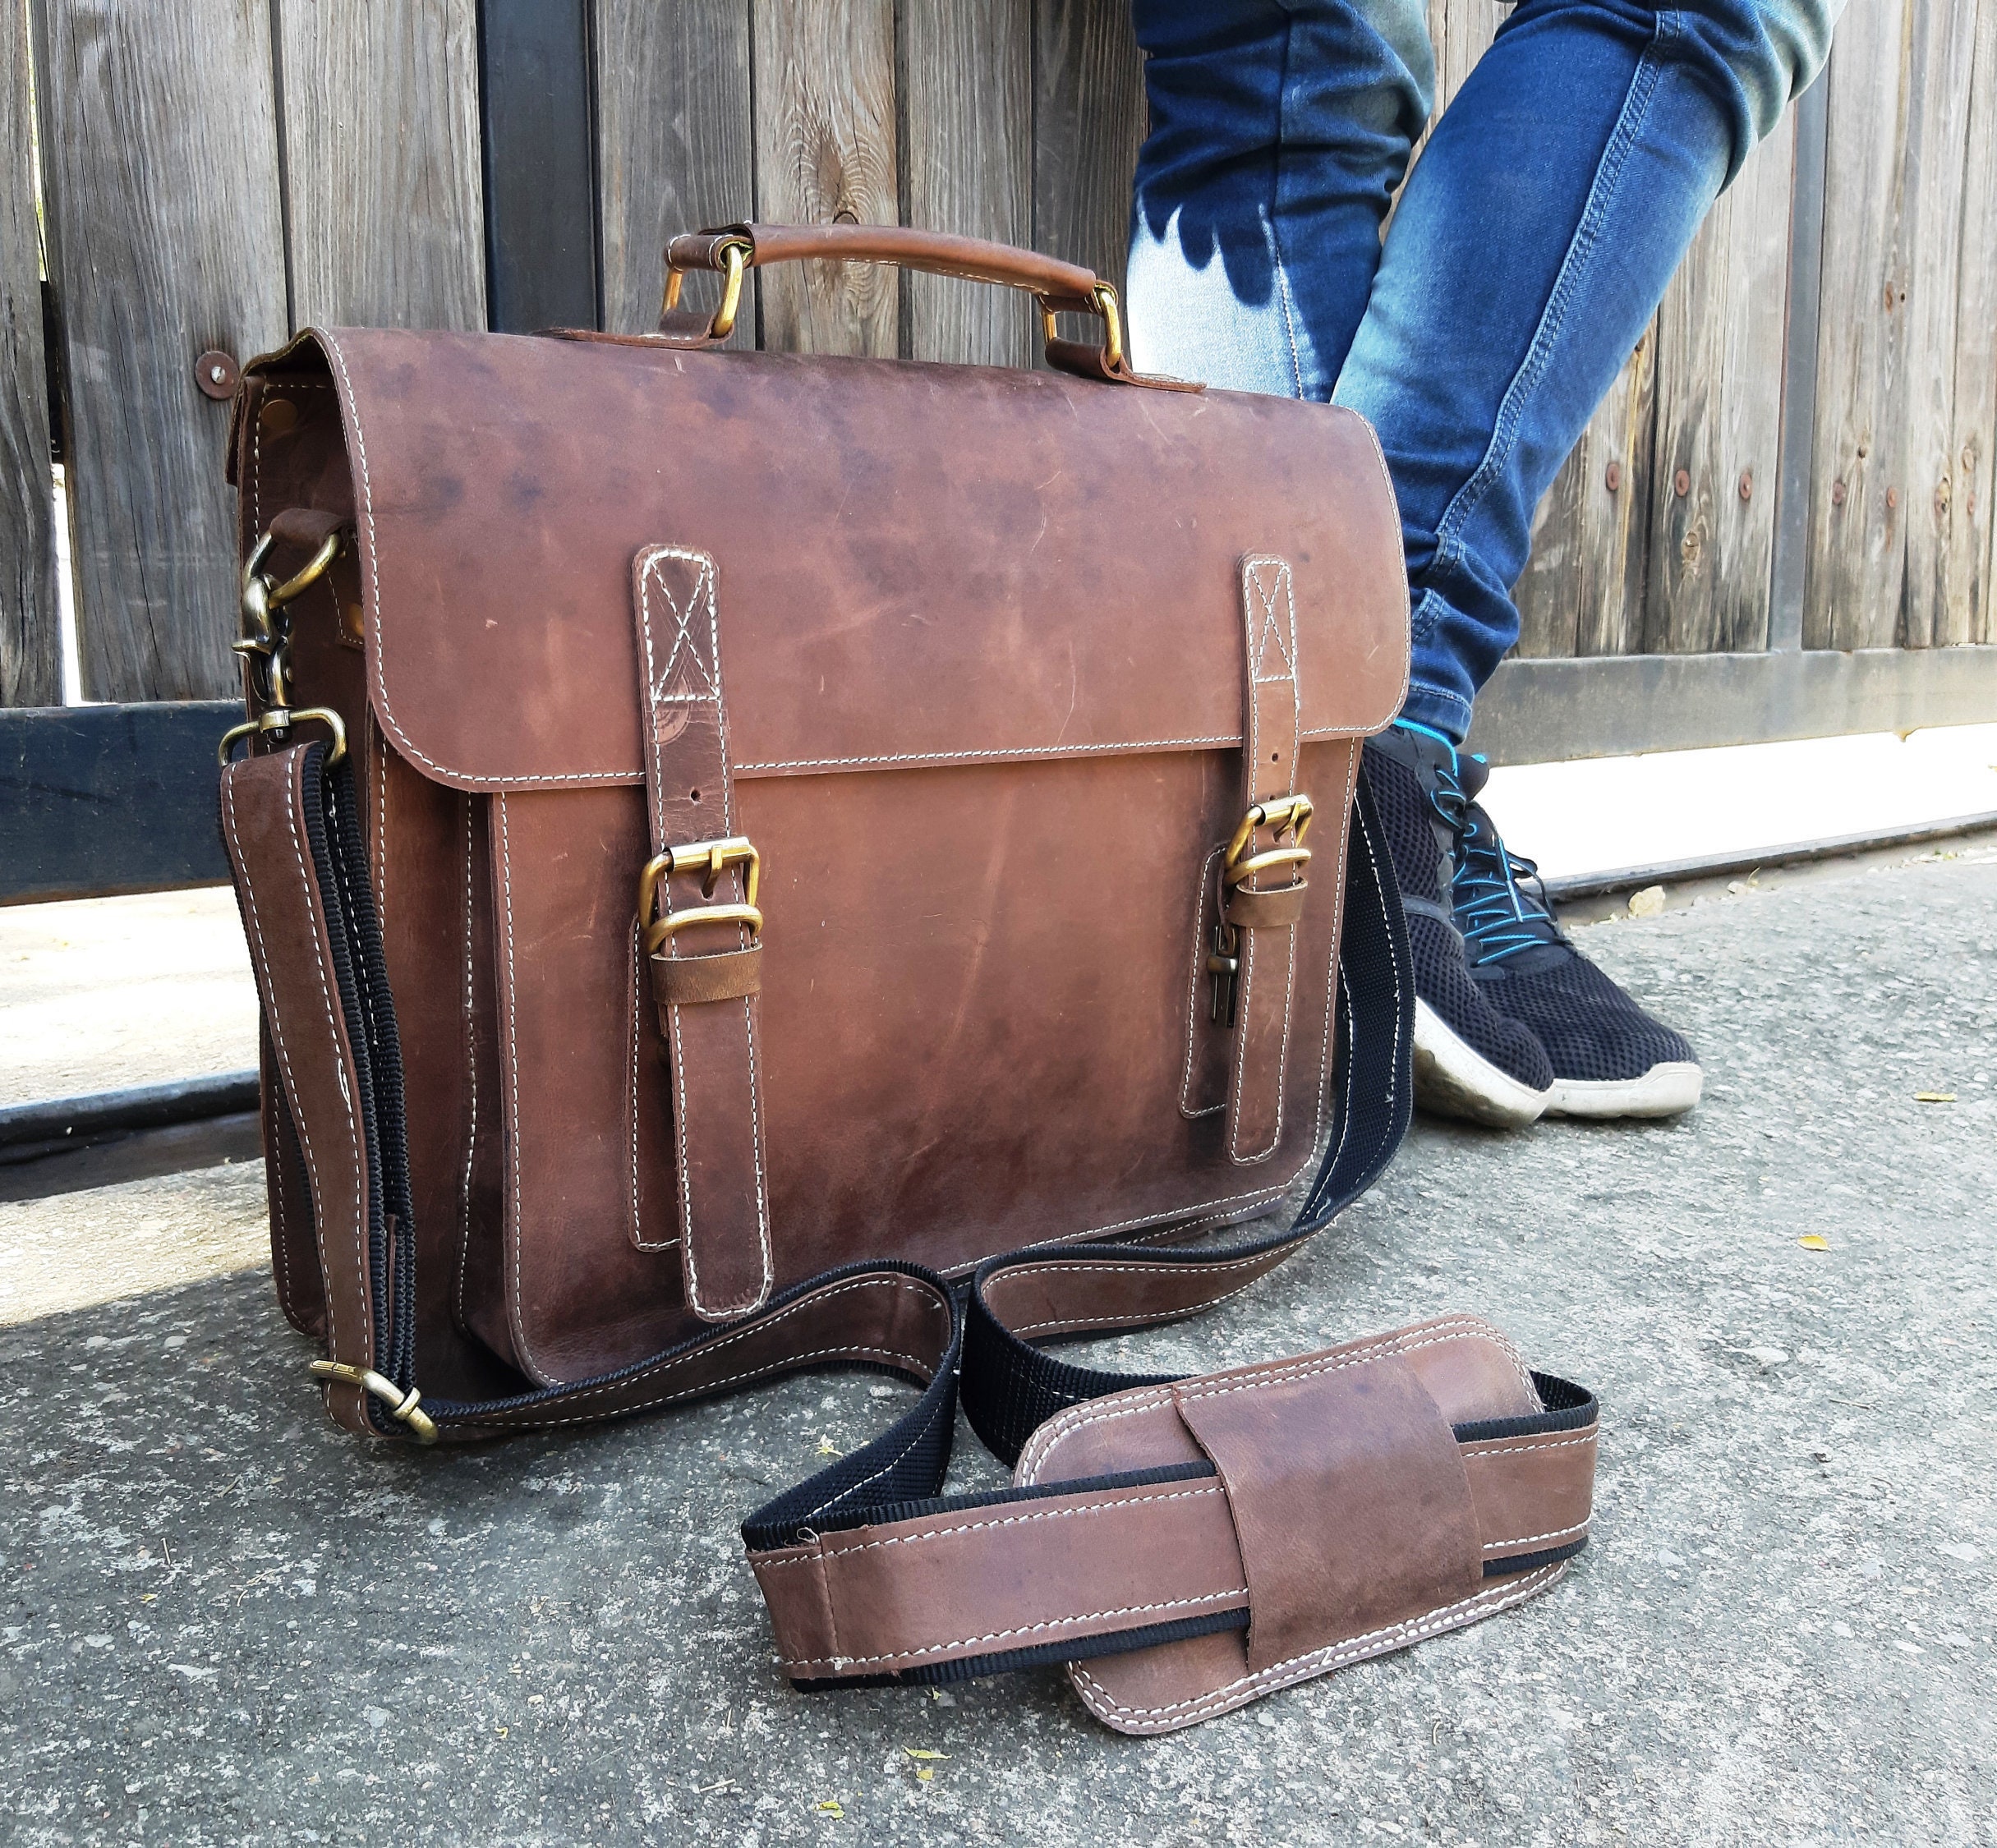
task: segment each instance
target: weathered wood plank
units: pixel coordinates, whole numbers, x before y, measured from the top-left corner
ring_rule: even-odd
[[[1636,651],[1640,643],[1654,436],[1656,326],[1652,323],[1604,398],[1535,513],[1532,553],[1514,592],[1522,619],[1518,652],[1525,656],[1615,655]]]
[[[486,325],[476,0],[324,0],[273,10],[281,25],[280,71],[292,322],[482,329]]]
[[[1990,637],[1991,462],[1997,412],[1997,0],[1920,0],[1916,47],[1917,108],[1909,139],[1916,223],[1912,286],[1907,641],[1942,646]]]
[[[709,0],[706,4],[660,6],[656,0],[600,0],[596,32],[599,145],[605,326],[614,332],[642,333],[655,326],[662,296],[664,243],[678,232],[747,220],[755,216],[750,76],[749,0]],[[739,321],[730,346],[753,346],[756,320],[752,304]],[[688,300],[705,286],[689,284]]]
[[[907,0],[903,16],[904,76],[903,145],[909,224],[1026,246],[1033,241],[1032,16],[1030,0]],[[982,364],[1030,365],[1036,347],[1037,324],[1030,300],[1011,292],[950,278],[912,274],[904,281],[910,357]]]
[[[1951,454],[1958,336],[1958,286],[1965,233],[1965,208],[1980,218],[1989,214],[1990,174],[1977,176],[1974,201],[1965,199],[1977,0],[1914,0],[1904,191],[1908,274],[1905,387],[1901,409],[1906,425],[1906,475],[1903,498],[1907,551],[1901,641],[1916,648],[1945,640],[1953,471]]]
[[[840,221],[890,224],[899,222],[893,0],[753,0],[753,31],[757,211],[764,222],[813,224]],[[767,348],[893,356],[899,347],[900,273],[884,265],[817,264],[775,268],[761,274],[762,343]]]
[[[1843,16],[1830,59],[1824,254],[1824,310],[1820,328],[1804,641],[1806,648],[1892,646],[1899,635],[1906,554],[1907,425],[1903,407],[1907,364],[1907,299],[1909,276],[1903,150],[1910,102],[1912,0],[1867,0]]]
[[[1439,115],[1452,99],[1473,67],[1490,45],[1510,7],[1501,0],[1430,0],[1428,12],[1429,32],[1435,54],[1435,113]]]
[[[25,16],[18,5],[8,5],[0,15],[0,147],[9,150],[6,172],[0,175],[0,706],[54,706],[61,698],[58,611],[53,570],[49,425],[34,170],[29,153],[33,133],[29,49]]]
[[[196,391],[193,361],[209,347],[244,357],[281,344],[288,326],[268,9],[228,0],[38,0],[49,260],[63,324],[69,396],[69,477],[85,695],[121,701],[226,696],[237,680],[228,644],[236,631],[233,505],[221,467],[228,410]]]
[[[1767,646],[1782,398],[1789,221],[1795,144],[1792,116],[1751,154],[1732,185],[1720,198],[1667,291],[1658,316],[1657,419],[1643,630],[1645,652],[1755,651]]]
[[[1126,0],[1033,0],[1034,52],[1033,244],[1042,252],[1086,265],[1122,290],[1127,266],[1132,182],[1147,120],[1142,66]]]

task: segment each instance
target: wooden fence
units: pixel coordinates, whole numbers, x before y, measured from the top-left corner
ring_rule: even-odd
[[[246,359],[307,321],[506,328],[579,318],[638,330],[656,314],[662,240],[674,229],[743,218],[905,222],[1032,245],[1120,278],[1131,168],[1143,130],[1142,70],[1120,0],[0,0],[0,131],[13,158],[0,180],[0,705],[53,705],[60,682],[45,462],[52,426],[67,469],[85,696],[113,702],[212,699],[232,691],[232,505],[219,467],[227,408],[196,389],[195,358],[211,348]],[[1997,0],[1852,0],[1828,76],[1753,159],[1703,230],[1653,324],[1542,506],[1521,595],[1525,633],[1491,698],[1498,748],[1511,757],[1997,715],[1991,509],[1997,418]],[[766,346],[1032,364],[1030,317],[1001,291],[880,269],[819,266],[762,277],[752,336]],[[1433,0],[1444,101],[1503,16],[1494,0]],[[40,238],[29,130],[39,119]]]

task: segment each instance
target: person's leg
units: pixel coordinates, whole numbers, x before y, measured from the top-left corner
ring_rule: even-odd
[[[1325,0],[1288,7],[1265,0],[1135,0],[1137,33],[1146,53],[1152,128],[1140,158],[1134,203],[1127,311],[1133,360],[1140,369],[1199,378],[1217,387],[1322,400],[1328,397],[1371,295],[1383,223],[1429,108],[1433,67],[1422,0]],[[1431,807],[1409,754],[1368,747],[1368,773],[1402,894],[1420,993],[1415,1049],[1423,1097],[1432,1106],[1501,1127],[1530,1123],[1544,1110],[1554,1074],[1535,1034],[1493,1010],[1470,974],[1452,907],[1453,829]]]
[[[1517,637],[1511,589],[1526,561],[1534,508],[1651,315],[1684,250],[1719,191],[1823,61],[1838,0],[1707,0],[1665,10],[1619,0],[1525,0],[1441,120],[1404,192],[1336,398],[1366,414],[1379,430],[1399,496],[1414,605],[1413,684],[1393,744],[1454,846],[1450,891],[1470,977],[1499,1016],[1531,1030],[1550,1059],[1549,1111],[1589,1116],[1672,1115],[1697,1101],[1703,1078],[1693,1050],[1574,949],[1479,802],[1484,766],[1458,753],[1475,693]]]
[[[1475,693],[1516,638],[1519,618],[1510,593],[1527,559],[1534,509],[1648,323],[1679,260],[1719,190],[1823,62],[1840,0],[1700,0],[1665,9],[1628,0],[1524,0],[1436,126],[1401,197],[1364,317],[1332,395],[1368,416],[1379,432],[1400,500],[1414,608],[1415,673],[1406,715],[1461,742]]]
[[[1216,387],[1323,400],[1328,397],[1370,297],[1385,215],[1431,105],[1433,66],[1421,0],[1133,0],[1137,37],[1145,53],[1150,130],[1139,158],[1133,201],[1127,311],[1132,358],[1139,369],[1200,379]]]

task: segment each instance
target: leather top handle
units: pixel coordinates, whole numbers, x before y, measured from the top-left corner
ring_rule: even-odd
[[[1135,374],[1129,366],[1124,349],[1121,315],[1116,288],[1087,268],[995,241],[897,226],[853,223],[795,226],[742,223],[675,236],[665,246],[666,277],[658,333],[673,344],[700,347],[724,342],[734,329],[746,271],[777,263],[816,260],[881,263],[946,276],[1015,287],[1035,296],[1041,310],[1048,362],[1061,370],[1115,382],[1200,389],[1199,385]],[[711,316],[679,308],[683,277],[694,269],[717,273],[724,278],[721,301]],[[1105,341],[1100,348],[1059,338],[1054,317],[1061,311],[1097,315],[1105,324]]]

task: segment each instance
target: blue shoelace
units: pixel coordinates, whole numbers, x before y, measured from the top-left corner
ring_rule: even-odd
[[[1543,881],[1535,897],[1520,881],[1540,880],[1537,863],[1508,849],[1482,808],[1473,802],[1461,784],[1456,747],[1444,734],[1405,719],[1397,723],[1447,747],[1448,760],[1438,767],[1437,787],[1430,792],[1429,801],[1452,831],[1457,845],[1450,897],[1474,966],[1489,964],[1539,945],[1567,942],[1545,900]]]

